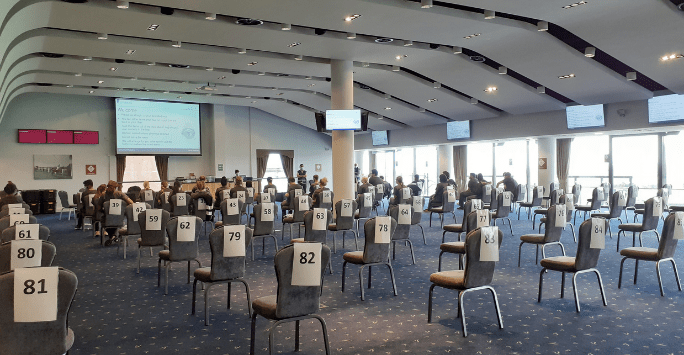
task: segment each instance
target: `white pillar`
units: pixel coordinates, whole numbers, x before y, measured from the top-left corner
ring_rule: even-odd
[[[351,199],[355,197],[354,178],[354,131],[342,130],[337,130],[332,132],[333,176],[333,190],[335,194],[335,202],[341,199]],[[331,60],[331,109],[353,109],[353,62],[342,60]]]
[[[538,186],[544,186],[548,195],[548,189],[551,183],[558,180],[556,176],[556,138],[540,138],[537,140],[538,144],[538,156],[539,158],[537,163],[538,173]],[[544,170],[541,161],[546,158],[546,167]]]
[[[454,179],[454,175],[453,152],[453,145],[438,145],[438,168],[439,166],[438,177],[444,171],[448,171],[452,179]]]

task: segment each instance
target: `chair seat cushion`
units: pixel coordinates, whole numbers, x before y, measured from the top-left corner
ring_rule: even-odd
[[[556,257],[545,258],[540,261],[542,267],[552,270],[564,272],[576,272],[575,265],[575,257],[563,256],[558,256]]]
[[[657,253],[659,251],[655,248],[637,247],[631,247],[620,250],[620,254],[623,256],[635,259],[644,260],[655,261],[659,260]]]
[[[466,250],[465,249],[465,242],[450,242],[448,243],[444,243],[440,244],[440,250],[444,251],[444,252],[460,254],[465,254]]]
[[[599,217],[609,219],[611,218],[610,213],[593,213],[592,212],[591,217]]]
[[[273,319],[271,320],[277,319],[276,315],[277,303],[277,298],[276,294],[271,296],[262,297],[257,299],[252,302],[252,309],[258,314],[268,319]]]
[[[548,213],[548,209],[544,208],[539,208],[534,211],[535,214],[541,214],[546,215]]]
[[[294,223],[294,218],[292,217],[285,217],[287,218],[283,218],[282,223]]]
[[[520,240],[526,243],[540,244],[544,242],[544,234],[528,234],[520,237]]]
[[[519,203],[520,207],[534,207],[534,204],[530,202],[521,202]]]
[[[194,270],[194,278],[202,282],[210,282],[212,281],[210,277],[211,272],[211,268],[209,267],[205,267],[203,268],[199,268]]]
[[[159,252],[159,258],[162,260],[170,260],[170,251],[168,250],[163,250]]]
[[[645,212],[645,209],[635,209],[634,212],[636,214],[642,214],[642,216]]]
[[[291,239],[291,243],[303,243],[305,241],[304,238],[293,238],[295,239]]]
[[[357,264],[363,264],[363,251],[355,251],[351,252],[348,252],[343,254],[343,260],[350,263]]]
[[[624,223],[618,225],[618,229],[626,231],[635,232],[639,232],[643,231],[642,224],[638,223]]]
[[[445,225],[443,228],[444,231],[450,232],[459,233],[463,232],[463,228],[462,224],[448,224],[450,225]]]
[[[443,213],[443,208],[441,207],[436,207],[432,208],[430,208],[427,210],[433,213]]]
[[[590,205],[578,205],[575,207],[577,210],[584,211],[591,211],[593,210]]]
[[[430,282],[439,286],[452,289],[465,289],[465,270],[453,270],[451,271],[446,271],[430,274]]]

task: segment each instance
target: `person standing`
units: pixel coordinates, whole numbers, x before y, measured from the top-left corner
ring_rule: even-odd
[[[412,195],[415,196],[420,196],[422,191],[422,190],[419,185],[420,183],[421,185],[420,177],[417,173],[416,175],[415,173],[413,182],[411,182],[408,186],[412,191]]]
[[[354,164],[354,169],[355,183],[357,183],[358,185],[360,174],[360,168],[359,168],[357,163]]]
[[[297,173],[297,177],[298,183],[304,191],[306,191],[307,179],[307,172],[304,168],[304,164],[300,164],[300,168]]]

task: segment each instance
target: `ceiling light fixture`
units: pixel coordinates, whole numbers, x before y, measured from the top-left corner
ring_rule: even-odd
[[[433,7],[433,1],[431,0],[421,0],[421,8],[429,8]]]
[[[411,46],[413,45],[413,41],[411,40],[404,40],[403,46],[406,47]]]
[[[392,71],[395,72],[399,72],[401,70],[400,67],[401,66],[395,65],[392,66]]]
[[[380,37],[378,38],[376,38],[375,41],[377,43],[389,43],[393,42],[393,40],[392,38]]]
[[[491,10],[485,10],[484,13],[484,19],[494,19],[496,16],[495,11]]]
[[[386,107],[383,109],[387,110],[391,110],[391,107]]]
[[[100,40],[104,40],[108,39],[108,35],[105,33],[100,33],[97,35],[97,39]]]
[[[67,88],[73,88],[73,85],[66,85]]]
[[[131,55],[134,54],[136,50],[132,49],[130,49],[125,52],[127,55]]]
[[[470,103],[474,105],[479,103],[479,101],[475,98],[471,98],[470,101]]]
[[[583,5],[589,3],[586,1],[578,1],[580,2],[570,4],[568,5],[562,6],[563,9],[568,9],[576,7],[580,5]]]
[[[306,76],[305,79],[310,80],[313,78],[310,76]]]
[[[546,21],[539,21],[537,24],[537,30],[541,32],[546,31],[548,31],[549,27],[549,23]]]
[[[181,41],[173,41],[172,43],[172,47],[177,48],[181,48]]]
[[[560,79],[574,78],[575,76],[575,74],[567,74],[569,75],[564,75],[557,77]]]
[[[473,34],[463,37],[465,39],[469,39],[480,36],[482,34],[478,33],[474,33],[476,34]]]
[[[281,30],[284,31],[290,31],[292,26],[290,25],[292,24],[282,23],[281,26]]]
[[[294,60],[301,61],[303,60],[303,56],[301,55],[295,55],[293,58]]]
[[[251,101],[251,103],[257,103],[257,101]]]
[[[253,66],[259,63],[255,61],[253,62],[248,63],[248,66]]]
[[[91,93],[91,94],[95,92],[92,90],[90,90],[89,93]]]
[[[585,57],[591,58],[595,57],[596,52],[596,48],[594,47],[586,47],[584,53]]]
[[[240,48],[237,53],[240,54],[245,54],[247,53],[247,49],[245,48]]]
[[[357,35],[355,34],[357,33],[349,32],[346,34],[346,38],[349,39],[356,39]]]
[[[354,14],[352,15],[346,16],[344,19],[345,22],[350,22],[362,16],[359,14]]]
[[[677,59],[684,58],[684,55],[682,54],[669,54],[671,55],[666,55],[662,57],[661,58],[662,61],[667,61]]]
[[[98,83],[101,84],[105,82],[103,80],[99,80]]]
[[[369,67],[370,67],[370,63],[368,62],[362,62],[362,67],[366,68]]]
[[[130,80],[136,81],[138,78],[136,77],[132,77]]]
[[[493,91],[497,91],[497,87],[489,87],[487,88],[483,91],[490,93],[495,92]]]
[[[637,73],[635,72],[627,72],[626,75],[626,79],[629,81],[635,81],[637,78]]]
[[[84,57],[83,60],[86,61],[92,61],[93,59],[92,57],[86,56],[88,57]]]
[[[220,80],[226,79],[226,76],[221,76],[216,79]]]
[[[81,77],[82,75],[82,73],[78,73],[74,74],[76,77]]]
[[[147,29],[147,30],[154,31],[158,29],[159,27],[159,25],[157,24],[151,24]]]
[[[210,21],[216,20],[217,16],[217,14],[215,13],[205,13],[205,19],[208,20],[212,20]]]
[[[387,100],[392,98],[391,94],[384,94],[384,99],[385,99]]]
[[[546,89],[545,86],[539,86],[536,88],[538,93],[540,94],[544,94],[546,93]]]
[[[156,64],[156,62],[148,62],[147,65],[150,66],[155,66]]]
[[[112,71],[116,71],[118,68],[114,67],[112,67],[108,70]]]
[[[287,46],[291,48],[294,47],[298,46],[302,43],[298,42],[294,42],[290,44]]]
[[[204,69],[207,71],[212,71],[215,69],[212,67],[208,67]]]
[[[128,1],[118,0],[116,2],[117,8],[122,9],[128,9],[130,5]]]
[[[265,76],[266,73],[264,72],[258,72],[258,75],[261,76]]]
[[[430,98],[432,99],[427,99],[427,102],[433,103],[438,101],[438,99],[436,98]]]
[[[246,18],[240,18],[234,22],[239,25],[252,26],[256,26],[264,24],[262,20]]]
[[[500,66],[498,69],[498,74],[502,75],[506,75],[508,70],[508,68],[504,66]]]
[[[433,84],[433,88],[438,89],[442,87],[440,86],[442,86],[440,82],[434,82]]]
[[[462,52],[462,48],[463,47],[455,46],[451,49],[453,50],[453,54],[461,54]]]
[[[235,84],[228,84],[228,87],[235,87]]]

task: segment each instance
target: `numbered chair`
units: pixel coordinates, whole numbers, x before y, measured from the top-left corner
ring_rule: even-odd
[[[10,215],[10,210],[9,205],[4,205],[0,211],[0,218]],[[29,205],[25,203],[22,203],[20,209],[23,209],[23,214],[33,215],[33,213],[31,210]]]
[[[572,188],[572,192],[574,204],[577,205],[579,204],[579,201],[581,201],[581,197],[582,185],[575,183]]]
[[[591,214],[591,212],[595,211],[600,214],[602,200],[601,196],[603,191],[599,191],[599,188],[594,188],[592,192],[592,197],[589,201],[589,205],[576,205],[573,220],[573,224],[577,223],[576,222],[576,217],[578,213],[584,212],[584,220],[586,220],[587,214]]]
[[[330,355],[330,349],[326,324],[322,317],[316,315],[320,307],[321,282],[318,286],[303,286],[293,285],[293,275],[302,274],[307,272],[304,266],[320,268],[318,272],[322,275],[325,267],[330,259],[330,249],[325,245],[321,245],[320,257],[313,256],[321,261],[317,264],[308,262],[295,269],[294,265],[296,260],[302,260],[301,256],[295,255],[295,245],[288,245],[276,253],[274,260],[277,283],[277,294],[256,299],[252,304],[253,313],[251,323],[250,354],[255,354],[256,332],[256,324],[257,316],[261,316],[271,321],[276,321],[269,330],[269,352],[273,354],[276,342],[274,330],[280,325],[289,322],[295,322],[295,352],[299,352],[299,345],[300,321],[308,319],[315,319],[319,321],[322,327],[323,338],[326,354]]]
[[[179,192],[171,197],[171,203],[173,212],[172,213],[172,217],[183,216],[189,214],[189,199],[188,195],[184,192]]]
[[[304,216],[305,233],[304,238],[299,238],[291,239],[291,243],[316,242],[316,243],[327,244],[327,227],[332,221],[332,212],[327,209],[315,209],[312,211],[307,211]],[[332,275],[332,265],[329,261],[328,268]]]
[[[354,217],[356,224],[356,235],[360,237],[360,220],[365,220],[366,221],[370,219],[371,213],[374,208],[374,203],[372,197],[368,198],[366,194],[359,194],[356,200],[358,207],[358,211],[355,212]],[[358,245],[356,249],[358,250]]]
[[[227,308],[230,308],[231,287],[232,283],[237,282],[244,284],[246,292],[248,312],[251,318],[251,298],[248,284],[243,278],[245,274],[245,253],[246,247],[251,242],[252,236],[252,230],[243,226],[224,226],[214,229],[209,236],[209,240],[211,251],[211,267],[199,268],[194,271],[192,310],[192,314],[195,315],[195,307],[197,282],[200,281],[203,285],[207,285],[204,291],[204,300],[205,326],[209,326],[209,315],[208,311],[209,297],[209,291],[212,286],[222,284],[227,284]],[[243,229],[243,232],[232,229]]]
[[[622,223],[621,216],[626,204],[626,198],[623,198],[624,203],[620,206],[620,200],[621,192],[615,191],[611,197],[609,205],[609,213],[592,213],[590,217],[596,217],[605,218],[607,221],[607,227],[609,235],[612,240],[612,233],[610,225],[610,220],[617,219],[621,225]]]
[[[270,205],[263,203],[254,206],[255,221],[254,226],[251,245],[251,252],[252,262],[254,259],[254,243],[257,238],[262,239],[262,256],[265,252],[265,238],[273,238],[274,246],[276,253],[278,250],[278,245],[277,240],[274,234],[274,213],[276,206],[274,202]],[[271,213],[267,213],[270,207]]]
[[[0,233],[4,232],[8,228],[15,225],[16,223],[31,224],[37,224],[37,218],[31,215],[22,215],[26,217],[17,217],[17,215],[11,216],[13,215],[9,215],[4,217],[0,218]],[[17,222],[18,219],[21,219],[22,221]],[[28,219],[28,222],[24,221]]]
[[[497,197],[496,210],[491,213],[492,225],[496,225],[496,220],[501,220],[502,225],[507,224],[504,222],[508,221],[509,228],[512,236],[513,236],[512,225],[510,218],[508,217],[511,211],[514,201],[514,196],[512,192],[502,192]]]
[[[90,194],[86,197],[88,201],[87,205],[83,205],[83,229],[84,231],[88,230],[87,226],[88,227],[93,230],[93,234],[96,229],[95,225],[97,220],[95,207],[93,203],[93,198],[96,194]]]
[[[465,229],[463,232],[467,235],[472,231],[478,228],[488,226],[490,225],[490,223],[488,211],[484,210],[473,210],[466,215],[465,214],[463,225]],[[463,269],[463,257],[466,253],[465,242],[460,242],[460,232],[459,234],[459,242],[454,242],[442,243],[440,246],[440,252],[438,260],[438,271],[441,271],[442,267],[442,257],[444,253],[453,254],[457,254],[459,257],[459,269]]]
[[[610,207],[610,199],[607,197],[611,196],[611,184],[607,182],[601,183],[601,185],[603,192],[602,206]]]
[[[159,252],[158,267],[158,287],[160,286],[161,272],[161,265],[163,260],[165,267],[165,295],[168,295],[168,275],[172,262],[178,262],[187,261],[188,269],[188,285],[190,282],[190,277],[191,261],[196,261],[201,269],[201,263],[198,258],[198,240],[202,225],[202,220],[194,216],[183,216],[171,218],[166,227],[166,232],[168,236],[169,246],[169,250],[163,250]],[[192,225],[194,220],[194,231]]]
[[[61,208],[60,213],[59,220],[61,220],[62,214],[65,210],[68,212],[68,219],[69,221],[73,213],[75,217],[75,213],[77,205],[75,204],[71,204],[69,203],[68,194],[66,191],[59,191],[58,194],[61,204]]]
[[[321,201],[317,201],[318,206],[313,206],[316,207],[323,208],[327,209],[332,210],[334,198],[334,193],[330,190],[323,190],[323,191],[319,193],[318,197]]]
[[[458,239],[460,242],[461,234],[466,232],[467,220],[467,216],[474,210],[473,205],[475,203],[481,204],[481,200],[476,199],[472,199],[465,202],[464,206],[462,222],[461,224],[451,224],[443,226],[443,230],[442,243],[445,243],[445,237],[447,232],[452,233],[458,233]]]
[[[41,244],[41,248],[40,261],[36,260],[36,266],[47,267],[51,266],[56,254],[56,248],[54,244],[44,240],[36,242]],[[0,274],[14,270],[12,263],[12,245],[13,241],[3,242],[0,246]],[[17,248],[17,259],[24,259],[28,262],[32,258],[36,257],[36,251],[32,248]],[[24,265],[19,267],[25,267]]]
[[[412,243],[409,238],[410,234],[411,221],[414,211],[413,206],[408,204],[404,204],[400,205],[394,205],[389,207],[389,216],[397,221],[397,226],[391,238],[392,260],[395,260],[396,252],[396,242],[403,242],[405,246],[408,244],[410,250],[412,262],[415,266],[415,257]]]
[[[454,223],[456,223],[456,217],[454,211],[454,206],[456,202],[456,193],[453,189],[449,191],[444,191],[443,196],[442,203],[442,207],[432,207],[427,209],[430,213],[429,218],[429,225],[431,228],[432,217],[433,213],[437,213],[440,219],[441,227],[444,227],[444,214],[451,213],[454,219]]]
[[[166,228],[171,217],[169,211],[157,209],[152,210],[148,210],[141,212],[138,217],[138,226],[140,233],[140,237],[137,241],[138,245],[137,256],[138,263],[137,272],[139,275],[141,264],[141,248],[146,247],[150,247],[150,256],[152,256],[152,247],[163,247],[165,250],[167,246],[167,239],[165,234]]]
[[[482,194],[481,198],[486,207],[483,208],[487,208],[486,205],[490,204],[492,200],[492,195],[495,191],[497,189],[493,188],[491,184],[487,184],[482,187]],[[478,197],[474,197],[472,198],[476,198]]]
[[[475,291],[485,290],[489,290],[492,295],[498,321],[499,329],[503,329],[503,322],[496,292],[493,287],[489,285],[492,281],[496,265],[496,261],[486,261],[484,260],[498,259],[498,253],[496,258],[487,258],[481,255],[482,235],[482,229],[476,229],[467,234],[465,244],[465,249],[468,255],[464,270],[445,271],[431,274],[430,279],[431,285],[429,290],[428,309],[428,323],[432,322],[432,306],[433,292],[435,287],[439,287],[458,291],[458,317],[461,318],[462,332],[464,337],[467,337],[466,322],[464,308],[464,298],[467,293]],[[498,243],[499,249],[503,238],[503,233],[497,228]]]
[[[520,202],[518,212],[518,220],[520,220],[520,210],[523,208],[527,208],[527,216],[530,220],[532,209],[535,208],[540,208],[543,197],[543,186],[534,186],[532,193],[532,200],[529,202]]]
[[[203,234],[206,235],[206,226],[208,222],[210,226],[213,224],[213,208],[212,210],[213,202],[211,196],[207,194],[207,197],[200,197],[192,199],[194,208],[194,215],[199,218],[203,220]]]
[[[657,230],[658,222],[661,214],[654,215],[654,209],[656,202],[656,198],[651,198],[645,201],[644,215],[642,223],[625,223],[618,225],[617,244],[617,251],[620,251],[619,246],[621,234],[623,235],[627,232],[632,232],[633,236],[633,247],[636,247],[636,233],[640,234],[639,237],[640,246],[643,247],[642,234],[646,232],[654,232],[659,242],[660,238]],[[660,201],[661,205],[662,201]]]
[[[518,267],[520,267],[521,255],[521,249],[524,243],[532,244],[536,246],[536,255],[535,264],[537,264],[539,259],[539,246],[542,245],[542,259],[545,259],[545,247],[548,245],[559,245],[561,248],[563,256],[565,256],[565,252],[564,247],[560,240],[562,233],[564,227],[556,227],[556,210],[558,206],[551,206],[548,212],[546,221],[545,234],[528,234],[520,237],[521,242],[519,246],[519,250]]]
[[[549,207],[558,204],[560,199],[560,196],[564,194],[563,190],[555,189],[554,190],[550,192],[548,200],[549,206]],[[532,217],[532,223],[533,223],[532,227],[533,231],[535,228],[535,224],[536,216],[538,215],[542,216],[546,216],[548,212],[548,208],[537,208],[534,212],[533,216]]]
[[[560,197],[560,204],[566,206],[566,223],[563,229],[564,231],[566,226],[570,226],[574,242],[577,243],[577,240],[573,222],[572,223],[573,215],[572,211],[575,209],[574,202],[574,198],[572,202],[567,199],[574,196],[570,194],[565,194]],[[540,222],[538,232],[540,234],[542,226],[546,224],[547,218],[545,217],[540,219]]]
[[[140,237],[141,231],[138,221],[140,213],[152,207],[149,204],[140,202],[133,205],[128,205],[125,210],[126,222],[126,226],[119,229],[118,232],[120,239],[120,241],[117,247],[117,255],[119,251],[119,247],[123,244],[123,257],[125,260],[127,255],[128,237]]]
[[[548,270],[561,272],[561,298],[564,298],[565,280],[565,273],[573,273],[572,282],[576,311],[580,313],[580,307],[576,280],[578,275],[591,272],[595,273],[597,277],[598,283],[604,306],[608,306],[600,273],[596,268],[599,258],[601,249],[605,246],[605,229],[597,236],[600,240],[596,246],[592,247],[592,233],[593,225],[592,220],[587,220],[582,223],[579,228],[579,238],[576,257],[560,256],[542,259],[541,262],[542,269],[540,275],[538,299],[539,304],[542,298],[542,292],[543,276]],[[600,225],[606,223],[602,221]]]
[[[251,212],[250,211],[250,206],[254,205],[255,199],[255,192],[254,188],[248,187],[247,186],[246,191],[244,205],[244,210],[242,210],[245,215],[249,218]]]
[[[514,204],[512,207],[512,211],[515,212],[515,207],[517,206],[519,211],[519,203],[522,201],[526,201],[527,189],[527,185],[523,184],[519,184],[516,186],[516,190],[517,194],[514,194]]]
[[[377,207],[381,207],[384,208],[384,192],[385,188],[384,184],[379,184],[375,186],[374,187],[374,197],[373,195],[374,202],[372,210],[376,212],[377,217],[378,213]]]
[[[119,242],[119,229],[124,226],[125,220],[124,220],[126,204],[125,200],[116,199],[112,199],[104,202],[104,214],[103,221],[100,225],[100,237],[102,246],[108,246],[115,242]],[[105,241],[105,229],[115,229],[115,235],[113,239],[109,239]],[[119,213],[110,213],[113,203],[119,203]]]
[[[12,226],[2,231],[0,238],[1,243],[12,241],[10,240],[23,239],[19,236],[17,234],[16,226]],[[38,239],[48,241],[50,238],[50,229],[46,226],[42,225],[38,225]],[[21,233],[23,229],[21,227],[19,231]],[[23,232],[26,233],[26,231]]]
[[[147,190],[143,190],[142,195],[142,201],[140,202],[143,202],[151,206],[150,208],[156,208],[160,207],[156,205],[156,194],[153,190],[149,189]]]
[[[397,227],[397,221],[390,217],[375,217],[367,221],[364,225],[365,241],[364,250],[343,253],[342,285],[342,292],[344,292],[345,282],[346,265],[349,263],[361,266],[359,270],[359,283],[361,294],[361,301],[365,300],[365,296],[363,284],[363,269],[367,266],[369,271],[368,282],[368,288],[372,287],[371,278],[371,267],[384,265],[389,268],[394,295],[398,295],[392,266],[389,260],[389,251],[391,238]],[[382,229],[382,234],[377,236],[379,240],[376,240],[376,224],[378,229]],[[379,220],[384,222],[380,224]]]
[[[406,187],[395,191],[396,191],[395,196],[390,199],[389,204],[390,205],[407,204],[411,204],[412,200],[412,195],[410,187]]]
[[[285,240],[284,239],[284,235],[285,225],[289,226],[290,237],[292,240],[292,225],[297,225],[298,231],[298,237],[302,236],[301,235],[301,227],[304,221],[304,214],[310,209],[312,200],[308,195],[302,195],[297,198],[294,202],[293,209],[293,214],[289,216],[285,216],[282,221],[281,239]]]
[[[81,211],[83,207],[81,199],[82,194],[79,192],[78,193],[72,194],[72,204],[76,205],[76,209],[77,211]]]
[[[627,202],[624,210],[625,212],[625,221],[628,221],[627,210],[631,210],[633,211],[637,208],[635,207],[636,201],[636,199],[638,195],[639,188],[635,185],[631,185],[628,187],[627,194]]]
[[[665,212],[669,212],[669,194],[666,189],[658,189],[656,196],[661,197],[662,203],[662,209],[661,218],[664,218],[664,214]],[[637,221],[637,216],[642,215],[644,215],[644,210],[643,208],[641,209],[635,209],[634,212],[634,218],[633,220],[635,224]]]
[[[661,297],[664,297],[664,291],[661,278],[660,267],[661,262],[667,261],[671,262],[679,291],[682,291],[681,285],[674,257],[678,241],[675,237],[675,233],[680,234],[676,237],[680,239],[684,238],[684,234],[682,231],[682,220],[677,218],[676,214],[670,214],[666,219],[663,225],[662,236],[660,239],[658,248],[653,248],[633,247],[620,250],[620,255],[623,256],[620,265],[620,270],[618,288],[621,288],[622,277],[624,262],[628,259],[634,259],[635,263],[634,284],[636,284],[639,261],[654,261],[656,264],[656,273],[660,289]],[[684,215],[680,217],[684,218]]]
[[[159,194],[158,201],[161,201],[160,205],[161,209],[162,209],[169,212],[171,211],[171,203],[170,203],[168,198],[171,192],[169,191],[161,191],[157,194]]]
[[[275,194],[262,193],[262,194],[257,195],[257,196],[256,200],[255,198],[256,204],[267,203],[276,202],[275,195]],[[252,220],[256,219],[255,218],[253,210],[250,214],[248,222],[248,226],[251,227],[252,225]],[[274,215],[277,219],[278,215],[278,209],[277,207],[274,211]]]
[[[304,195],[303,190],[304,189],[295,189],[288,191],[288,195],[285,202],[284,200],[282,204],[281,202],[282,215],[284,219],[285,218],[286,212],[289,211],[293,211],[294,209],[294,205],[296,202],[296,197]]]
[[[74,333],[68,326],[68,315],[78,284],[78,280],[75,274],[68,270],[59,268],[57,272],[57,284],[55,288],[56,294],[56,320],[50,321],[26,322],[15,322],[15,308],[18,300],[14,298],[15,277],[19,277],[18,271],[13,271],[0,275],[0,306],[3,310],[0,314],[0,354],[25,355],[48,354],[64,354],[68,352],[74,343]],[[33,287],[24,289],[25,303],[34,302],[31,298],[37,296],[35,291],[41,292],[41,286],[50,289],[49,285],[45,287],[46,281],[36,282]],[[21,284],[25,285],[30,279]]]
[[[232,199],[224,199],[221,203],[221,211],[222,221],[215,222],[215,228],[226,225],[237,225],[242,224],[241,215],[240,211],[244,210],[244,202],[236,198]]]
[[[411,220],[411,226],[416,226],[420,227],[423,240],[425,245],[427,245],[426,239],[425,235],[424,230],[421,224],[423,212],[423,196],[413,196],[412,201],[413,208],[413,212]]]
[[[336,254],[336,234],[339,230],[342,234],[343,248],[345,248],[345,238],[346,232],[352,232],[355,240],[355,250],[358,250],[358,235],[356,230],[354,230],[354,215],[358,205],[356,201],[350,199],[348,200],[340,200],[335,205],[335,223],[330,223],[328,226],[328,230],[333,232],[333,249]],[[343,216],[344,211],[349,215]],[[343,209],[343,203],[345,204]]]
[[[498,196],[505,191],[501,188],[491,188],[491,191],[489,195],[489,201],[488,203],[484,203],[483,208],[486,209],[492,210],[492,211],[497,209],[498,205]],[[492,185],[487,185],[490,186]]]

